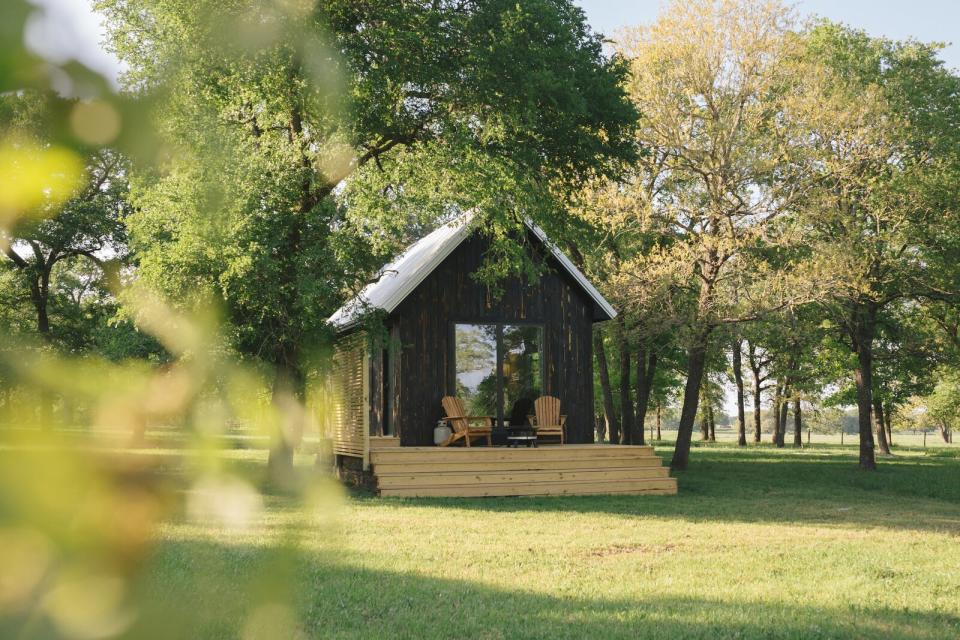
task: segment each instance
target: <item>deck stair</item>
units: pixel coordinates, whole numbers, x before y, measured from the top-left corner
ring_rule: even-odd
[[[627,494],[670,495],[677,493],[676,479],[670,477],[650,446],[579,445],[543,446],[536,448],[449,447],[400,447],[384,442],[374,444],[371,439],[371,462],[378,492],[383,496],[436,496],[459,497],[485,496]]]

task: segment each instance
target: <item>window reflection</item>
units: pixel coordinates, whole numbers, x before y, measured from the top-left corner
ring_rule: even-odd
[[[497,351],[496,346],[496,325],[465,325],[457,324],[455,334],[455,354],[457,395],[462,398],[469,414],[477,416],[496,416],[497,383],[496,378]]]
[[[542,384],[541,375],[542,329],[536,326],[504,325],[502,329],[503,353],[502,373],[504,400],[504,415],[510,418],[511,423],[523,424],[527,415],[532,413],[534,399],[541,395]]]
[[[542,327],[528,325],[456,324],[455,331],[456,392],[463,400],[470,415],[484,415],[508,419],[511,423],[524,424],[528,414],[532,413],[533,402],[542,392]],[[498,406],[498,394],[502,394],[503,406]]]

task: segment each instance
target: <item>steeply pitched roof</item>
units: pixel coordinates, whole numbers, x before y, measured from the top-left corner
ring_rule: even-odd
[[[448,256],[471,234],[470,215],[464,215],[442,226],[410,246],[396,258],[382,269],[378,280],[366,286],[359,295],[347,302],[328,319],[329,323],[339,330],[344,330],[356,324],[364,312],[374,308],[390,313]],[[526,224],[530,231],[541,240],[561,266],[590,297],[609,320],[618,314],[586,277],[548,238],[543,230],[528,220]]]

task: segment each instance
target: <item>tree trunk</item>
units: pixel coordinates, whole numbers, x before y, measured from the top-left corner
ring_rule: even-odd
[[[662,412],[662,405],[658,402],[657,406],[656,417],[656,440],[659,441],[661,440]]]
[[[886,429],[884,417],[884,412],[882,402],[874,396],[873,401],[874,418],[876,426],[877,442],[881,455],[892,455],[888,445],[886,437]]]
[[[744,385],[742,371],[742,340],[738,339],[733,342],[732,357],[733,372],[736,386],[737,396],[738,446],[746,446],[747,442],[746,437],[744,393]]]
[[[884,419],[888,447],[893,447],[892,432],[892,420],[893,408],[890,403],[885,403],[884,408]]]
[[[644,427],[646,408],[643,396],[645,391],[646,381],[646,349],[638,345],[636,356],[636,387],[635,391],[636,403],[634,415],[632,434],[630,440],[632,444],[640,445],[644,445]]]
[[[770,416],[771,418],[771,427],[772,431],[771,442],[776,445],[778,442],[780,419],[780,408],[782,401],[783,388],[781,382],[778,381],[775,388],[775,393],[772,400]]]
[[[700,423],[701,441],[709,441],[709,425],[708,410],[709,404],[707,400],[704,388],[701,387],[699,402],[699,411]]]
[[[633,402],[631,396],[631,371],[630,348],[627,340],[624,322],[621,321],[620,330],[620,395],[621,417],[620,444],[631,444],[634,429],[633,410]]]
[[[277,365],[273,391],[273,403],[277,411],[279,423],[274,431],[268,458],[268,474],[271,484],[277,488],[286,489],[292,487],[295,481],[293,462],[294,448],[302,436],[304,415],[301,404],[303,397],[303,379],[297,367],[292,347],[281,348],[283,361]]]
[[[45,299],[41,299],[36,302],[37,324],[37,330],[39,334],[45,338],[49,338],[50,329],[49,318],[47,306],[47,302]]]
[[[635,429],[632,443],[641,445],[645,444],[644,437],[645,420],[648,409],[658,358],[656,351],[647,352],[647,349],[638,348],[636,363],[637,384],[636,391],[636,414],[634,418]]]
[[[697,413],[700,387],[705,366],[708,332],[704,332],[695,338],[694,343],[688,350],[687,367],[687,375],[675,449],[671,462],[671,468],[675,470],[683,470],[688,467],[690,446],[694,423]]]
[[[747,345],[748,361],[752,375],[753,391],[753,441],[759,444],[762,440],[762,422],[761,418],[762,408],[762,384],[765,378],[761,377],[762,371],[762,365],[756,360],[756,345],[752,342],[747,340]]]
[[[45,340],[50,340],[49,333],[50,328],[48,311],[49,289],[50,279],[53,266],[58,259],[54,252],[49,256],[43,256],[38,247],[34,246],[33,250],[34,258],[32,262],[23,258],[9,244],[0,248],[12,262],[17,270],[21,271],[29,279],[30,299],[34,309],[37,333]]]
[[[872,343],[874,335],[873,313],[863,310],[858,310],[861,315],[868,315],[856,319],[854,334],[854,341],[858,363],[855,372],[855,380],[857,391],[859,445],[859,467],[865,470],[876,470],[876,464],[871,416],[872,408]]]
[[[762,439],[762,427],[761,416],[762,408],[761,404],[762,400],[761,393],[761,381],[755,373],[753,384],[754,384],[753,395],[753,428],[754,426],[753,441],[756,443],[760,443]]]
[[[607,359],[601,331],[594,331],[594,350],[596,355],[601,385],[603,410],[607,426],[607,434],[611,443],[617,442],[619,438],[619,427],[615,413]]]
[[[30,291],[31,293],[30,297],[34,308],[36,319],[36,327],[37,331],[43,339],[49,340],[50,327],[48,309],[48,305],[49,289],[43,285],[42,276],[31,273]]]
[[[143,412],[132,412],[129,417],[131,430],[130,446],[133,448],[143,448],[147,446],[146,432],[147,430],[147,415]],[[68,410],[66,407],[71,404],[69,400],[64,399],[65,405],[65,414],[64,425],[68,426],[72,426],[70,421],[68,421],[67,414],[72,414],[72,408]]]
[[[951,430],[949,426],[943,422],[938,425],[940,432],[942,438],[944,442],[949,444],[951,441]]]
[[[786,385],[781,400],[778,418],[777,427],[776,446],[782,449],[785,445],[785,436],[787,417],[789,405],[789,389]]]
[[[709,431],[709,441],[716,442],[715,427],[715,418],[712,404],[707,404],[707,415]]]
[[[802,447],[802,423],[801,402],[799,398],[794,399],[794,405],[793,409],[794,413],[794,441],[793,443],[795,447]]]

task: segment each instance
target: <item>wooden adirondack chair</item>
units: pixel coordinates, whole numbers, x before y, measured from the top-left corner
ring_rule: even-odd
[[[560,414],[560,400],[552,396],[541,396],[534,402],[535,416],[531,422],[538,427],[537,432],[538,437],[543,436],[559,436],[560,444],[564,444],[565,440],[565,424],[566,416]]]
[[[451,437],[440,446],[448,446],[463,438],[467,447],[471,447],[471,438],[486,438],[488,445],[492,445],[492,434],[493,418],[489,416],[468,416],[461,399],[453,396],[445,396],[442,400],[442,405],[446,414],[445,421],[450,425],[452,432]]]

